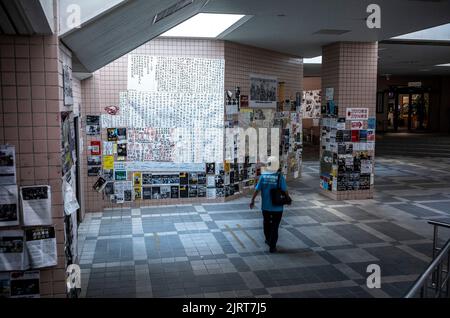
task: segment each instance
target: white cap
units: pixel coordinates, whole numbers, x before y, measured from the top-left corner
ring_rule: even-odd
[[[267,162],[265,166],[263,167],[263,171],[268,172],[277,172],[279,168],[279,162],[278,157],[274,156],[270,156],[267,160]]]

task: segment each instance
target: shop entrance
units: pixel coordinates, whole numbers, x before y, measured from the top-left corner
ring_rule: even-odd
[[[407,88],[397,88],[394,94],[394,103],[389,103],[388,116],[388,127],[394,131],[424,131],[429,130],[429,116],[430,94],[428,89],[422,88],[409,87]]]

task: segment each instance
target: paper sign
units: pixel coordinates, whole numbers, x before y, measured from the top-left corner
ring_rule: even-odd
[[[346,113],[346,119],[349,120],[356,120],[354,121],[361,120],[368,120],[369,113],[369,109],[367,108],[347,108]]]
[[[362,121],[352,121],[351,124],[351,129],[354,130],[362,130],[364,127],[364,122]]]
[[[55,232],[55,227],[39,227],[25,230],[26,242],[27,249],[30,257],[30,264],[33,269],[48,267],[57,265],[57,248]]]
[[[114,168],[114,156],[110,156],[111,155],[107,156],[103,156],[103,169],[108,170],[113,170]]]
[[[20,196],[22,207],[24,220],[23,221],[25,226],[44,225],[48,225],[52,224],[51,203],[51,193],[50,186],[46,185],[39,186],[35,186],[21,187],[20,192]]]
[[[99,141],[91,141],[91,147],[90,145],[91,155],[97,156],[101,155],[101,142]]]

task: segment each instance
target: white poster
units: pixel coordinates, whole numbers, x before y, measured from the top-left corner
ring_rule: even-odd
[[[252,74],[250,76],[250,88],[249,107],[256,108],[277,108],[277,94],[278,82],[276,77],[264,75]]]
[[[367,108],[347,108],[346,113],[346,119],[351,121],[368,120],[369,114],[369,109]]]
[[[23,215],[23,222],[25,226],[44,225],[52,225],[51,202],[51,191],[50,186],[46,185],[41,185],[39,186],[28,186],[20,188],[20,198],[22,207]]]
[[[77,200],[75,192],[72,186],[65,180],[63,180],[63,193],[64,199],[63,197],[64,203],[64,207],[65,213],[66,215],[70,215],[76,212],[80,207],[80,206]]]
[[[16,174],[15,153],[15,147],[8,145],[0,145],[0,185],[7,185],[16,184]]]
[[[0,226],[10,226],[19,225],[18,193],[16,185],[0,185]]]
[[[34,269],[55,266],[57,265],[57,248],[55,232],[55,227],[37,227],[25,230],[26,244],[28,252],[30,259],[30,266]]]
[[[156,91],[157,89],[156,71],[157,67],[157,58],[153,56],[145,55],[129,55],[128,60],[128,90],[145,91]]]
[[[25,270],[29,268],[28,257],[25,246],[24,232],[20,230],[7,230],[3,231],[0,231],[0,271]]]
[[[40,271],[27,271],[25,272],[11,272],[10,277],[10,298],[40,298]]]

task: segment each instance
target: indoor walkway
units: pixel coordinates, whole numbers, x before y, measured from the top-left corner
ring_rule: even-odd
[[[318,194],[318,162],[304,163],[302,179],[290,184],[290,191],[295,201],[285,212],[280,230],[279,253],[269,254],[262,235],[262,219],[258,210],[248,210],[248,199],[228,203],[111,210],[87,215],[79,231],[81,258],[83,296],[90,297],[401,297],[430,261],[432,229],[426,221],[431,218],[448,218],[450,213],[450,159],[429,159],[396,158],[384,159],[378,156],[376,170],[376,197],[372,200],[335,202]],[[381,268],[381,289],[367,289],[366,284],[366,269],[368,264],[378,264]]]

